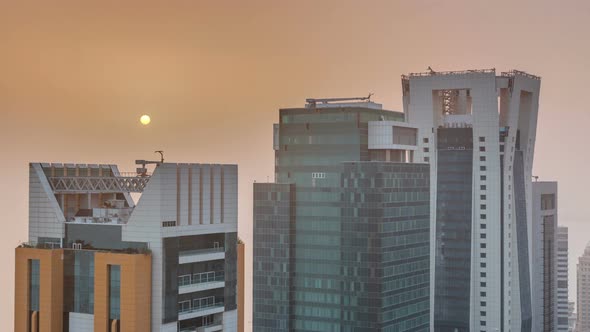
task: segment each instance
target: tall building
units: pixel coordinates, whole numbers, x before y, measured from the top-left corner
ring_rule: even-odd
[[[575,302],[568,302],[568,332],[572,332],[576,331],[576,315],[577,317],[575,310]]]
[[[556,289],[557,293],[556,298],[556,331],[561,332],[569,330],[570,303],[569,300],[569,283],[568,278],[569,274],[568,255],[568,228],[563,226],[558,226],[557,231],[556,254],[556,279],[557,285]]]
[[[237,332],[244,332],[245,324],[245,246],[243,242],[238,238],[237,252],[238,280],[237,288],[238,290],[238,304],[238,313]]]
[[[381,105],[365,100],[353,103],[348,99],[324,100],[309,99],[305,108],[280,109],[279,123],[274,126],[275,183],[254,183],[253,330],[258,331],[429,331],[430,264],[429,259],[429,169],[427,163],[413,163],[417,143],[416,130],[404,122],[402,113],[382,110]],[[386,131],[378,125],[383,120],[393,125]]]
[[[534,181],[532,185],[533,213],[531,255],[532,261],[537,263],[532,265],[532,299],[533,331],[543,331],[547,332],[560,331],[567,331],[567,230],[565,228],[565,267],[563,263],[561,253],[558,249],[558,245],[561,236],[558,226],[557,201],[557,182]],[[566,324],[562,323],[565,316]]]
[[[117,332],[122,331],[235,331],[237,327],[236,292],[237,198],[237,165],[221,165],[158,163],[150,176],[145,168],[147,161],[137,161],[144,166],[135,174],[121,174],[116,165],[96,165],[31,163],[29,193],[29,242],[16,248],[15,332],[42,331],[51,332],[74,331]],[[131,193],[142,195],[136,205]]]
[[[409,124],[417,128],[417,148],[414,153],[415,160],[430,163],[431,203],[431,281],[433,330],[438,332],[495,331],[532,331],[531,294],[531,244],[532,228],[531,175],[535,141],[540,82],[539,77],[515,70],[497,75],[495,69],[448,72],[435,72],[407,74],[402,77],[404,111]],[[386,120],[381,126],[390,127]]]
[[[577,268],[577,313],[576,332],[590,332],[590,258],[590,243],[586,245],[583,255],[579,257]]]

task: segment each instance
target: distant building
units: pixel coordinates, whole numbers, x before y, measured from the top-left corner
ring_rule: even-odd
[[[558,305],[557,300],[557,231],[558,227],[557,202],[557,182],[541,182],[533,181],[532,186],[533,208],[532,239],[532,261],[536,263],[532,265],[532,297],[533,331],[546,332],[558,331],[557,326]]]
[[[568,253],[568,228],[564,226],[559,226],[557,230],[556,255],[556,272],[557,276],[556,279],[557,285],[556,292],[557,290],[556,303],[556,331],[561,332],[569,331],[570,304],[569,299],[569,283],[568,278],[569,274]]]
[[[431,306],[433,332],[507,331],[538,332],[532,330],[531,289],[531,269],[533,264],[529,238],[532,233],[532,206],[531,175],[534,153],[541,78],[516,70],[497,74],[494,69],[444,72],[411,73],[402,77],[404,112],[407,122],[417,129],[417,142],[414,157],[414,162],[430,163],[431,202],[431,291],[433,295]],[[376,124],[382,133],[380,144],[384,149],[396,145],[390,140],[392,123],[384,121]]]
[[[577,267],[577,299],[576,303],[577,309],[577,313],[576,332],[590,332],[590,242],[586,247],[583,255],[579,257]]]
[[[575,332],[576,330],[575,326],[576,324],[576,317],[575,306],[575,302],[568,302],[568,331],[571,332]]]
[[[244,332],[245,325],[245,260],[245,244],[238,238],[237,252],[238,262],[237,260],[238,270],[238,282],[237,286],[238,292],[238,317],[237,332]]]
[[[280,109],[279,123],[274,126],[275,178],[274,183],[254,183],[253,297],[253,331],[429,331],[430,262],[429,255],[430,197],[428,164],[421,161],[415,164],[413,154],[417,147],[416,129],[404,122],[402,113],[381,110],[381,105],[367,101],[353,102],[346,100],[311,100],[305,108]],[[385,134],[395,146],[381,148],[370,146],[374,140],[385,139]],[[388,133],[372,126],[384,120],[391,124]]]
[[[158,163],[151,177],[141,169],[139,174],[121,174],[115,165],[50,164],[31,163],[29,190],[29,241],[16,249],[15,331],[77,332],[160,331],[214,331],[237,329],[236,291],[237,275],[237,165],[221,165]],[[142,193],[136,206],[131,193]]]

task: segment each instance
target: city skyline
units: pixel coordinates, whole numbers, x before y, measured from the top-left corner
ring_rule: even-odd
[[[324,4],[306,3],[299,7],[258,2],[250,6],[228,2],[234,6],[178,3],[164,6],[147,5],[137,12],[133,5],[73,5],[61,10],[46,4],[2,4],[0,32],[6,41],[1,58],[0,98],[3,163],[1,206],[7,221],[13,224],[2,236],[1,259],[6,266],[14,266],[13,248],[27,237],[27,163],[34,161],[72,161],[121,164],[126,171],[134,170],[133,159],[156,158],[152,151],[164,149],[169,160],[182,161],[237,163],[240,167],[240,235],[246,243],[251,242],[251,183],[273,177],[272,148],[268,141],[277,108],[300,105],[306,97],[344,97],[375,92],[373,99],[392,110],[403,110],[399,74],[427,69],[444,70],[497,67],[498,72],[518,67],[543,77],[533,174],[560,183],[560,221],[570,229],[570,272],[586,244],[586,216],[582,209],[589,179],[583,175],[589,160],[585,144],[590,138],[585,126],[590,117],[585,100],[584,79],[590,72],[586,65],[590,50],[581,42],[589,28],[590,9],[586,3],[556,8],[542,1],[533,6],[500,2],[493,9],[481,4],[449,4],[419,2],[401,5],[375,2],[373,6],[350,2]],[[12,296],[0,303],[2,323],[12,327]],[[14,274],[0,276],[8,294],[13,294]],[[137,121],[144,112],[152,116],[152,124],[142,128]],[[223,134],[213,145],[210,136]],[[576,296],[570,286],[570,300]],[[305,22],[318,22],[309,28]]]

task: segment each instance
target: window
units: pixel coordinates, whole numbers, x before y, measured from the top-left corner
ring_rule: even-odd
[[[487,227],[487,225],[485,224],[480,224],[481,229],[486,229]]]
[[[480,166],[480,171],[486,171],[486,166]]]
[[[481,136],[479,138],[479,142],[485,142],[485,137]]]
[[[486,321],[480,321],[481,326],[486,326]]]
[[[120,265],[108,265],[109,276],[110,280],[109,285],[110,286],[109,293],[109,319],[120,319],[120,299],[121,291],[120,287],[121,273]]]
[[[183,301],[178,303],[178,309],[179,313],[186,312],[186,311],[190,311],[191,307],[190,305],[190,301]]]
[[[485,152],[486,150],[485,146],[480,146],[479,149],[480,152]]]
[[[324,179],[326,176],[326,174],[322,172],[316,172],[312,173],[312,178],[315,179]]]
[[[486,312],[485,311],[481,311],[480,314],[482,316],[486,316]]]
[[[480,195],[480,199],[482,200],[486,200],[487,199],[486,195]]]
[[[541,197],[541,209],[544,210],[550,210],[555,208],[555,195],[553,194],[542,194]]]
[[[484,204],[480,204],[480,209],[485,210],[486,209],[486,205]]]
[[[428,147],[424,147],[423,150],[425,152],[429,152],[429,148]]]
[[[487,276],[486,272],[480,272],[480,277],[483,278],[487,277]]]
[[[424,157],[424,161],[427,162],[429,162],[429,157]]]
[[[480,214],[480,219],[486,219],[487,217],[487,215],[485,214]]]
[[[28,261],[29,267],[29,281],[30,279],[29,291],[30,311],[39,311],[40,307],[40,260],[36,259],[32,259]]]
[[[487,175],[481,175],[480,178],[481,181],[485,181],[487,179],[486,176]]]
[[[480,287],[486,287],[486,285],[487,287],[486,282],[480,282]]]
[[[423,138],[423,143],[429,143],[429,138]]]
[[[480,156],[480,161],[483,161],[481,162],[486,161],[486,157],[484,156]]]
[[[172,227],[176,226],[176,221],[163,221],[162,223],[162,227]]]
[[[482,190],[486,190],[486,185],[480,185],[480,189]]]
[[[500,145],[500,152],[504,152],[504,145]]]
[[[486,268],[486,263],[482,263],[484,262],[480,263],[480,267],[482,268]]]
[[[486,237],[486,235],[487,234],[484,233],[480,234],[480,238],[483,239],[487,238]]]
[[[486,295],[486,292],[480,292],[480,296],[483,297],[487,296]]]
[[[480,258],[486,258],[486,253],[480,253]]]
[[[486,243],[480,243],[480,248],[484,248],[485,249],[487,247]]]
[[[480,304],[480,306],[484,307],[488,304],[484,301],[481,301]]]

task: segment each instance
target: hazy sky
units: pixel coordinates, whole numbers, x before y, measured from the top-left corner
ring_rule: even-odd
[[[306,97],[353,96],[375,92],[374,100],[393,110],[401,110],[400,74],[425,70],[429,65],[436,70],[495,68],[500,71],[516,68],[541,76],[542,80],[534,173],[542,180],[559,180],[559,223],[570,227],[570,295],[575,295],[575,261],[590,237],[586,208],[590,178],[586,173],[590,157],[587,150],[590,139],[587,79],[590,75],[590,2],[586,1],[327,1],[170,1],[52,1],[0,0],[0,149],[2,165],[0,176],[0,207],[4,229],[0,234],[0,264],[6,269],[1,273],[0,330],[11,331],[13,318],[14,246],[27,239],[28,161],[103,163],[118,163],[124,171],[134,170],[133,160],[158,157],[152,151],[162,149],[170,162],[239,163],[240,235],[249,245],[251,238],[251,204],[252,182],[273,179],[272,123],[277,120],[279,107],[302,106]],[[138,120],[143,112],[153,116],[150,127],[140,127]]]

